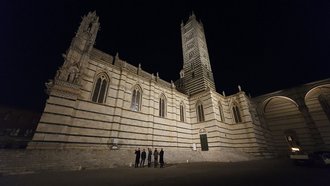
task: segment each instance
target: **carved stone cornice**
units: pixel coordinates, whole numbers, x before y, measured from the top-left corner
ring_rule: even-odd
[[[80,94],[81,85],[65,81],[57,79],[53,80],[55,81],[52,80],[47,83],[46,82],[47,92],[50,95],[55,95],[63,97],[65,97],[73,99],[77,99],[77,98]]]

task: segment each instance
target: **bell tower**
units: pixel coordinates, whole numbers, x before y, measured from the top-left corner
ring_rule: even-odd
[[[196,16],[192,13],[185,25],[182,21],[181,26],[181,33],[183,56],[183,68],[180,73],[180,81],[183,86],[182,90],[186,93],[190,95],[203,91],[209,88],[215,90],[215,85],[208,52],[204,31],[203,24],[199,21],[196,20]]]

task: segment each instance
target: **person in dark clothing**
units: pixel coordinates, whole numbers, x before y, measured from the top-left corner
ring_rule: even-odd
[[[135,161],[135,167],[136,169],[139,165],[140,159],[140,148],[137,148],[135,151],[136,158]]]
[[[148,150],[148,167],[151,167],[151,161],[152,155],[152,151],[149,147]]]
[[[159,162],[160,164],[160,168],[163,168],[164,166],[164,152],[162,147],[161,150],[159,153],[159,158],[160,156]]]
[[[146,153],[144,148],[141,154],[141,158],[140,167],[144,167],[145,160],[146,158]]]
[[[158,156],[159,154],[156,147],[153,154],[154,156],[154,167],[156,168],[158,165]]]

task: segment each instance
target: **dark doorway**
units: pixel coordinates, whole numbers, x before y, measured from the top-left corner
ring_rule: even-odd
[[[208,151],[208,147],[207,134],[200,134],[201,147],[202,151]]]

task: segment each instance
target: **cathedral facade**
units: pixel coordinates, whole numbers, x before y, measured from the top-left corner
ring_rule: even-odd
[[[314,142],[328,147],[330,143],[330,135],[329,113],[324,112],[324,108],[329,107],[329,79],[309,87],[314,90],[318,87],[322,87],[324,103],[323,107],[315,102],[317,94],[310,94],[315,109],[313,113],[322,118],[322,125],[327,132],[320,133],[316,122],[311,122],[313,116],[297,104],[293,104],[292,108],[287,106],[285,97],[284,102],[278,99],[286,96],[270,94],[251,99],[239,86],[237,94],[226,95],[216,92],[203,26],[201,22],[197,21],[193,13],[186,23],[181,23],[181,30],[183,57],[183,68],[180,72],[180,79],[174,82],[167,82],[161,79],[158,75],[144,71],[140,65],[136,67],[121,59],[118,54],[113,56],[103,52],[93,47],[100,24],[98,17],[94,11],[83,17],[82,21],[74,38],[64,57],[64,62],[57,72],[55,78],[46,84],[49,97],[33,139],[29,144],[28,149],[49,149],[104,148],[112,150],[143,148],[164,148],[179,151],[203,151],[208,152],[226,150],[239,151],[251,154],[258,157],[264,157],[281,150],[287,149],[284,132],[295,130],[296,134],[302,137],[301,142],[312,148]],[[287,120],[280,116],[287,114],[285,109],[289,109],[291,114],[299,115],[299,119],[294,118],[295,127],[290,127]],[[283,107],[283,112],[279,112],[275,109]]]

